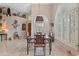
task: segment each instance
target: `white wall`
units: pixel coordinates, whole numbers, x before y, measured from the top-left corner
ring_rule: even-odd
[[[13,12],[22,12],[25,13],[23,12],[28,13],[31,9],[31,4],[29,3],[0,3],[0,6],[3,7],[9,7],[12,11]]]
[[[22,25],[22,23],[26,23],[26,19],[24,18],[13,16],[8,17],[6,20],[7,20],[8,28],[9,26],[8,31],[8,39],[10,36],[13,40],[13,33],[17,31],[19,35],[19,36],[23,36]],[[18,20],[18,24],[21,26],[18,26],[17,30],[14,29],[12,25],[14,21],[14,20]]]

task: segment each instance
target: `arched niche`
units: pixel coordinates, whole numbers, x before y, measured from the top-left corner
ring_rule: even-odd
[[[34,17],[33,24],[33,28],[34,34],[39,33],[40,33],[44,34],[49,32],[49,26],[48,17],[44,15],[37,15]],[[41,18],[41,19],[40,20],[40,18]],[[38,19],[38,20],[37,21],[37,19]]]

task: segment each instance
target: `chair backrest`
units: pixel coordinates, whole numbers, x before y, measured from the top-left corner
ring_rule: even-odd
[[[45,44],[44,40],[45,40],[44,36],[40,35],[38,36],[36,36],[35,43],[36,44]]]
[[[37,32],[37,35],[42,35],[42,32]]]

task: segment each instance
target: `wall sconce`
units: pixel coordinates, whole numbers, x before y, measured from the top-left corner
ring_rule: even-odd
[[[50,24],[53,28],[54,24],[54,23],[50,23]]]

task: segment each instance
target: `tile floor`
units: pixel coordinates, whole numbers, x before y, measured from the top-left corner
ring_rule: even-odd
[[[19,39],[15,40],[11,40],[7,41],[5,40],[1,42],[0,43],[0,56],[34,56],[34,54],[33,45],[31,43],[30,47],[31,45],[29,55],[27,55],[27,43],[26,45],[27,41],[26,39],[18,40]],[[52,54],[50,55],[48,54],[49,50],[48,47],[48,43],[46,46],[46,56],[68,56],[69,55],[65,50],[58,46],[57,45],[56,43],[52,43]],[[36,53],[38,54],[42,54],[42,48],[38,48]]]

